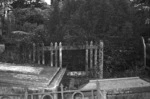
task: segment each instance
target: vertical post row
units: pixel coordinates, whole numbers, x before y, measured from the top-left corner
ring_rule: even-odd
[[[101,41],[98,43],[100,44],[99,47],[99,62],[100,74],[99,76],[102,80],[103,76],[103,42]]]
[[[44,49],[44,43],[42,43],[42,64],[45,64],[45,60]]]
[[[63,68],[62,67],[62,43],[60,41],[59,46],[59,67]]]
[[[36,58],[35,60],[36,50],[36,46],[34,42],[33,45],[33,63],[35,63],[35,62]]]
[[[93,67],[93,41],[91,41],[90,44],[90,69],[94,68]]]
[[[37,56],[38,54],[38,64],[40,64],[40,44],[37,44],[38,48],[37,46],[38,51]]]
[[[88,73],[88,42],[86,40],[86,52],[85,59],[86,63],[85,64],[86,67],[85,68],[86,73]]]
[[[53,43],[51,41],[50,46],[50,66],[53,67]]]
[[[58,54],[58,50],[57,47],[58,49],[57,42],[55,42],[55,51],[54,49],[55,53],[55,67],[58,67],[58,61],[57,63],[58,59],[57,58]]]

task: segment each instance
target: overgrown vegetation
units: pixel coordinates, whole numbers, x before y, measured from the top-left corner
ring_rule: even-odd
[[[12,21],[8,21],[9,24],[11,23],[13,27],[10,31],[23,31],[27,32],[31,35],[23,42],[25,43],[30,42],[34,42],[38,43],[43,42],[48,45],[51,42],[62,42],[67,45],[84,43],[86,41],[90,41],[92,40],[96,42],[103,39],[105,45],[104,50],[104,61],[105,77],[112,77],[144,75],[146,73],[143,67],[143,47],[141,39],[141,34],[148,33],[149,29],[144,23],[147,16],[147,14],[142,10],[135,8],[135,2],[131,2],[127,0],[69,0],[65,0],[62,2],[53,2],[53,6],[49,6],[43,3],[35,2],[26,5],[23,3],[27,0],[21,0],[21,2],[18,0],[12,4],[13,9],[10,18],[13,19],[15,18],[14,22]],[[22,6],[17,6],[18,2],[22,4]],[[9,25],[4,25],[8,29],[10,29]],[[6,35],[12,35],[10,32]]]

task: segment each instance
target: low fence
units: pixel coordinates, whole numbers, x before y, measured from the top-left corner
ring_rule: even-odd
[[[85,65],[84,63],[86,73],[93,70],[94,71],[96,75],[100,75],[100,78],[103,78],[103,42],[101,41],[97,43],[93,43],[93,41],[92,40],[89,44],[87,41],[85,45],[80,45],[68,46],[62,45],[61,41],[60,43],[54,42],[56,43],[50,43],[50,46],[45,46],[44,43],[38,44],[33,44],[33,46],[32,50],[30,50],[29,49],[28,54],[24,53],[21,54],[24,54],[22,59],[26,59],[24,58],[26,57],[30,58],[27,60],[32,60],[32,63],[43,64],[44,66],[47,59],[45,55],[46,55],[46,52],[49,52],[49,62],[48,62],[51,67],[62,67],[64,61],[63,60],[63,55],[63,51],[65,51],[84,50],[85,54],[85,60],[84,58],[85,63]]]
[[[60,87],[60,91],[48,92],[44,92],[30,93],[27,91],[23,94],[0,94],[0,99],[132,99],[130,98],[135,99],[149,99],[150,95],[150,89],[149,87],[145,87],[141,88],[140,87],[135,89],[131,88],[132,89],[115,89],[114,87],[114,90],[103,90],[99,89],[101,88],[99,84],[97,82],[96,87],[96,89],[90,90],[91,89],[87,90],[64,90],[64,86],[62,84]]]
[[[62,84],[60,87],[60,91],[50,92],[32,93],[28,93],[28,91],[27,91],[23,94],[0,94],[0,99],[98,99],[97,96],[97,90],[64,90],[64,86]]]

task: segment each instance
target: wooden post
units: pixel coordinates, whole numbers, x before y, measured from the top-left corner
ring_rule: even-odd
[[[101,99],[101,95],[99,82],[97,79],[96,83],[97,89],[97,99]]]
[[[45,60],[44,49],[44,43],[42,43],[42,64],[45,64]]]
[[[16,98],[18,99],[19,96],[19,99],[23,99],[23,95],[20,95]],[[14,97],[14,99],[15,99],[15,98]]]
[[[94,57],[94,65],[95,77],[97,77],[97,70],[99,70],[97,64],[97,48],[95,48]]]
[[[37,48],[38,52],[37,53],[38,57],[37,55],[38,59],[38,64],[40,64],[40,44],[37,44],[38,47]]]
[[[93,45],[93,41],[91,41],[90,44],[90,69],[93,69],[93,47],[92,49]]]
[[[55,90],[52,90],[53,94],[53,98],[50,99],[59,99],[58,96],[58,92],[57,94],[58,90],[58,86]]]
[[[86,63],[85,64],[86,67],[85,68],[86,73],[88,73],[88,42],[86,40],[86,52],[85,59]]]
[[[57,65],[58,61],[57,57],[58,55],[58,50],[57,49],[58,45],[57,47],[57,42],[55,42],[55,67],[58,67],[58,63]]]
[[[96,81],[97,89],[97,99],[107,99],[107,94],[106,90],[101,90],[101,86],[99,81]]]
[[[59,46],[59,65],[62,69],[62,43],[60,41]]]
[[[28,62],[30,62],[31,64],[32,60],[32,52],[31,47],[32,49],[31,45],[29,45],[28,54],[29,54],[28,57],[29,57]]]
[[[99,50],[99,62],[100,74],[99,76],[102,80],[103,76],[103,43],[104,42],[100,41]]]
[[[91,93],[92,99],[94,99],[94,90],[91,90]]]
[[[144,68],[146,68],[146,46],[145,41],[143,36],[142,39],[142,40],[144,52]]]
[[[33,94],[31,94],[31,99],[34,99]]]
[[[99,89],[101,88],[99,81],[96,82],[97,88],[97,99],[107,99],[107,92],[104,90]]]
[[[33,63],[35,63],[35,57],[36,53],[35,55],[36,51],[36,47],[34,42],[33,45]]]
[[[107,99],[107,93],[104,89],[104,91],[102,91],[103,97],[102,99]]]
[[[95,63],[94,61],[95,68],[97,65],[97,47],[95,50],[94,57],[94,59]]]
[[[64,99],[64,95],[63,86],[62,83],[60,87],[61,87],[61,99]]]
[[[25,54],[24,48],[23,46],[22,49],[22,59],[24,63],[25,59],[25,55],[24,52]],[[12,56],[10,56],[13,60],[12,52],[11,50],[10,54],[11,53],[10,55]]]
[[[28,91],[29,90],[25,89],[25,95],[24,93],[25,97],[24,95],[25,98],[23,99],[28,99]]]
[[[53,43],[51,41],[50,46],[51,50],[50,51],[50,64],[52,68],[53,66],[53,48],[52,50],[53,46]]]

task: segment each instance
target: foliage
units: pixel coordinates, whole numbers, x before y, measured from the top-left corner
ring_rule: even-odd
[[[150,8],[150,1],[148,0],[133,0],[132,4],[136,10],[135,15],[136,20],[134,25],[136,26],[134,27],[138,27],[136,31],[137,31],[143,36],[150,36],[149,34],[150,28],[149,29],[150,19],[150,12],[149,14]]]
[[[51,11],[50,8],[46,8],[44,9],[40,8],[36,8],[32,7],[34,8],[30,7],[32,8],[22,8],[14,9],[13,12],[14,15],[16,20],[15,19],[14,30],[18,30],[27,32],[31,34],[32,34],[30,38],[32,38],[32,40],[38,42],[36,41],[41,41],[45,39],[40,38],[39,34],[40,33],[40,36],[41,35],[45,35],[45,31],[44,24],[48,20],[50,11]],[[42,32],[41,34],[40,32]]]
[[[44,21],[47,20],[48,16],[48,11],[45,9],[43,10],[39,8],[26,8],[22,9],[15,9],[13,12],[15,16],[16,17],[17,17],[16,23],[19,25],[23,25],[26,21],[27,22],[35,24],[33,23],[42,24],[43,24]]]
[[[32,6],[39,8],[42,8],[44,4],[45,5],[47,4],[41,0],[29,0],[31,1],[27,0],[16,0],[12,2],[14,3],[10,4],[14,7],[12,8],[28,8]]]
[[[44,23],[48,20],[49,16],[50,11],[51,13],[51,8],[47,5],[44,3],[40,3],[39,4],[39,0],[37,0],[38,2],[31,2],[28,6],[26,5],[20,6],[16,5],[16,2],[17,2],[21,5],[22,1],[28,1],[26,0],[17,0],[8,6],[12,5],[12,9],[10,10],[8,14],[9,18],[4,20],[3,24],[6,24],[6,28],[3,28],[3,30],[6,30],[7,32],[7,34],[5,35],[3,35],[4,43],[8,44],[5,53],[2,54],[0,58],[1,61],[10,62],[16,62],[21,61],[22,58],[20,58],[19,54],[21,55],[22,53],[20,52],[22,52],[20,48],[22,47],[18,45],[26,45],[31,46],[27,44],[29,44],[33,42],[42,42],[44,41],[46,36],[45,31]],[[12,33],[17,31],[21,31],[20,32],[14,33]],[[8,29],[9,27],[10,29],[10,31],[7,31]],[[35,3],[38,3],[38,5],[35,5]],[[11,47],[12,45],[13,47],[12,49]],[[13,54],[14,56],[10,55]],[[5,1],[7,0],[2,0]],[[27,49],[29,48],[28,46]],[[25,33],[27,34],[24,34]],[[9,48],[10,47],[10,50]]]
[[[73,43],[75,39],[83,39],[83,41],[88,40],[94,40],[102,38],[104,38],[104,36],[117,36],[121,35],[122,29],[124,24],[127,23],[131,24],[131,28],[132,28],[131,15],[131,8],[128,3],[129,2],[121,1],[122,0],[118,1],[118,0],[111,2],[113,1],[106,0],[108,1],[98,0],[88,0],[84,1],[78,0],[67,0],[69,1],[64,1],[64,4],[60,11],[58,11],[59,7],[55,3],[54,10],[51,15],[49,23],[53,26],[49,25],[49,33],[51,34],[58,35],[54,33],[56,32],[59,28],[62,33],[58,33],[65,37],[62,38],[65,41],[71,42],[67,40],[71,39]],[[118,8],[119,6],[119,10]],[[54,28],[55,26],[55,30]]]

